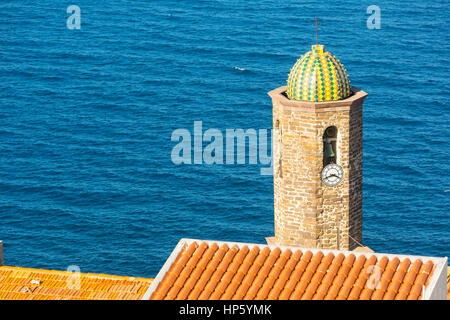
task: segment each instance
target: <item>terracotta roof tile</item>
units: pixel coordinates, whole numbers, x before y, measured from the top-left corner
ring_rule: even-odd
[[[256,245],[246,256],[236,273],[230,282],[230,285],[226,289],[224,293],[220,298],[221,299],[227,300],[231,299],[236,292],[237,288],[238,288],[255,259],[258,255],[260,250]]]
[[[257,293],[261,287],[271,269],[273,268],[275,262],[278,258],[281,252],[280,248],[276,248],[271,251],[269,255],[265,261],[263,266],[260,269],[257,275],[254,279],[243,300],[253,300],[256,296]]]
[[[447,281],[448,285],[447,283],[447,300],[450,300],[450,267],[448,271]]]
[[[266,299],[275,282],[278,278],[278,277],[285,266],[292,253],[291,249],[286,249],[280,256],[277,260],[267,277],[258,293],[256,297],[257,300],[262,300]]]
[[[134,300],[142,298],[154,279],[137,278],[99,274],[83,273],[76,274],[72,272],[13,267],[7,266],[0,266],[0,300],[9,299],[32,300],[55,300],[94,299],[100,299],[104,300],[117,299],[120,294],[124,294],[118,298]]]
[[[366,260],[366,256],[360,255],[353,265],[344,282],[341,289],[338,294],[337,299],[338,300],[345,300],[347,299],[349,294],[353,287],[353,285],[356,281],[359,275],[361,270],[363,267]]]
[[[223,257],[219,264],[206,285],[203,290],[199,297],[199,300],[207,300],[213,292],[220,281],[223,275],[227,270],[228,267],[237,253],[239,252],[239,246],[235,245],[230,249],[229,249]],[[213,258],[217,259],[216,257]]]
[[[219,283],[216,287],[214,291],[211,295],[210,299],[218,300],[225,292],[238,270],[247,256],[250,250],[249,250],[248,246],[243,246],[239,251],[234,257],[233,261],[229,265],[226,272],[223,275]]]
[[[301,298],[305,292],[321,261],[324,255],[321,251],[320,251],[315,254],[312,257],[310,261],[297,284],[289,299],[294,300],[302,299]]]
[[[358,300],[363,290],[364,289],[370,274],[377,262],[377,259],[375,255],[371,255],[369,259],[366,260],[362,269],[349,294],[348,299],[351,300]]]
[[[350,254],[344,259],[340,268],[326,296],[325,295],[325,300],[332,300],[336,299],[341,289],[344,282],[347,278],[349,273],[356,258],[354,254]]]
[[[308,250],[303,255],[297,264],[293,272],[292,273],[279,297],[280,300],[286,300],[290,297],[296,286],[299,282],[301,278],[313,256],[312,252]]]
[[[422,292],[423,287],[432,269],[433,265],[432,261],[428,261],[424,264],[422,264],[421,268],[418,274],[407,298],[407,300],[417,300],[421,294]]]
[[[302,253],[300,250],[296,250],[290,257],[285,266],[281,272],[273,287],[269,293],[268,298],[268,299],[273,300],[278,299],[278,298],[290,276],[295,267],[300,259],[302,255]]]
[[[328,299],[418,299],[422,296],[423,286],[427,286],[436,267],[436,263],[415,258],[411,259],[392,255],[384,255],[369,253],[356,253],[320,250],[229,243],[220,245],[216,243],[190,239],[177,255],[173,264],[167,267],[168,271],[158,276],[158,280],[148,292],[151,299],[276,299],[284,300],[289,299],[317,300]],[[448,290],[450,296],[450,284]]]
[[[335,278],[345,258],[345,256],[341,253],[339,253],[333,260],[329,267],[327,272],[325,276],[323,277],[322,281],[313,298],[313,300],[322,300],[326,297],[327,293],[332,285]]]
[[[386,266],[386,267],[381,277],[381,279],[375,291],[372,296],[372,300],[379,300],[383,299],[389,284],[400,262],[398,258],[393,258],[395,259],[390,260]]]
[[[186,299],[191,291],[194,287],[210,261],[212,257],[218,249],[218,245],[213,243],[206,251],[195,268],[192,272],[190,277],[180,292],[178,299]],[[169,275],[170,279],[168,280],[173,283],[172,279],[172,275]]]
[[[266,259],[270,253],[270,249],[266,246],[259,254],[250,268],[247,274],[244,278],[241,284],[237,289],[235,294],[232,299],[235,300],[239,300],[243,299],[248,290],[251,286],[258,273],[260,269],[263,265]]]
[[[310,282],[307,287],[305,292],[301,298],[303,300],[311,300],[315,294],[321,283],[323,278],[329,267],[329,266],[334,258],[334,254],[332,253],[328,253],[321,261],[320,265],[317,267],[315,272]]]

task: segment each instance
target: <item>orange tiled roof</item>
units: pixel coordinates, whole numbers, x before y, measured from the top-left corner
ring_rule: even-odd
[[[447,276],[447,300],[450,300],[450,266],[448,267]]]
[[[0,300],[62,300],[66,299],[85,300],[134,300],[141,299],[150,285],[153,279],[127,277],[98,274],[83,273],[77,274],[72,272],[24,268],[4,266],[0,266]]]
[[[249,244],[221,243],[182,239],[144,298],[159,299],[187,299],[191,300],[218,299],[272,299],[313,299],[317,300],[326,299],[338,300],[365,299],[379,300],[384,299],[421,299],[423,287],[428,285],[437,264],[430,260],[423,261],[421,258],[367,253],[356,253],[340,251],[291,248]],[[377,278],[379,285],[374,284]],[[180,254],[175,255],[178,249]]]

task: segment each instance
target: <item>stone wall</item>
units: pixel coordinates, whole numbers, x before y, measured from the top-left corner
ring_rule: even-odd
[[[288,100],[284,94],[285,86],[268,93],[273,99],[273,142],[275,239],[278,245],[283,245],[350,250],[359,245],[352,238],[361,243],[362,237],[362,103],[367,94],[353,87],[355,94],[345,100],[319,103]],[[330,126],[336,126],[338,130],[337,141],[337,162],[344,170],[343,180],[335,187],[326,186],[320,179],[323,163],[323,133]]]

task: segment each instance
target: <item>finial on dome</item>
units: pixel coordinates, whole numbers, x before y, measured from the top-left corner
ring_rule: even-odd
[[[324,45],[320,45],[318,44],[316,45],[312,45],[312,50],[317,52],[319,53],[323,53],[324,51]]]

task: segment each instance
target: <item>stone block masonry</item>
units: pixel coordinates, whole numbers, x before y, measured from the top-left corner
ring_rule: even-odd
[[[273,145],[274,191],[275,240],[278,245],[331,249],[352,250],[362,242],[362,131],[363,127],[362,106],[367,93],[359,89],[352,87],[353,94],[344,100],[324,102],[310,102],[289,100],[285,95],[286,87],[281,87],[270,92],[273,104]],[[336,145],[336,161],[344,170],[343,180],[336,186],[326,186],[321,179],[321,172],[323,168],[323,136],[326,129],[333,125],[338,129]]]

